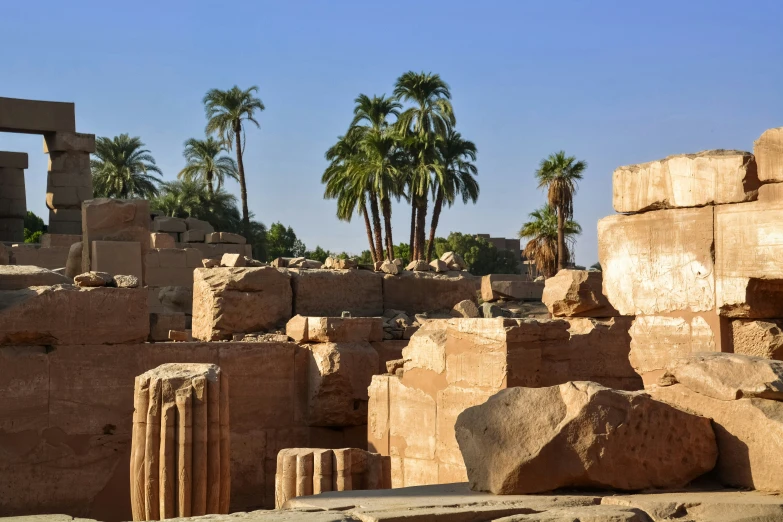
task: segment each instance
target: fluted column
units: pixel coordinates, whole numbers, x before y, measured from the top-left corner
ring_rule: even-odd
[[[131,497],[133,520],[138,521],[228,513],[230,496],[230,450],[228,396],[228,382],[218,366],[210,364],[173,364],[164,364],[135,378],[135,389],[131,460]]]

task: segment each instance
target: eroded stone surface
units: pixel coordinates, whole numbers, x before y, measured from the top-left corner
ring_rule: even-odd
[[[305,317],[297,315],[287,323],[286,334],[297,342],[308,343],[341,342],[374,342],[383,340],[383,319],[379,317],[345,317]]]
[[[754,153],[758,167],[758,176],[761,182],[783,182],[783,127],[767,129],[754,143]]]
[[[603,271],[603,293],[621,315],[657,314],[682,310],[697,312],[711,311],[715,306],[715,277],[713,265],[713,206],[704,208],[663,210],[634,215],[615,215],[600,220],[598,224],[599,258]]]
[[[500,494],[536,493],[563,487],[594,487],[627,490],[680,487],[713,468],[717,457],[715,437],[708,419],[686,413],[654,400],[642,392],[621,392],[588,382],[571,382],[547,388],[513,388],[499,392],[482,405],[469,408],[457,417],[456,435],[467,469],[472,489]]]
[[[771,359],[783,360],[783,320],[746,320],[738,319],[731,322],[731,327],[734,353]]]
[[[430,272],[403,272],[400,276],[383,278],[383,308],[401,310],[409,314],[441,310],[450,310],[458,303],[464,300],[476,300],[476,292],[472,276],[457,276],[437,275]]]
[[[62,284],[69,284],[73,281],[65,276],[44,268],[26,265],[0,265],[0,291],[9,290],[17,290],[35,286],[46,286]]]
[[[489,302],[501,299],[514,300],[540,300],[545,286],[540,282],[532,281],[526,276],[511,274],[490,274],[482,277],[481,284],[481,296],[483,300]]]
[[[348,311],[353,316],[364,316],[369,317],[382,315],[384,309],[383,300],[382,276],[369,271],[359,270],[290,270],[294,295],[294,314],[323,317],[340,317],[343,311]]]
[[[555,276],[546,280],[543,292],[542,299],[547,308],[554,317],[611,317],[619,315],[603,294],[602,287],[603,276],[601,272],[592,272],[584,270],[560,270]]]
[[[748,152],[732,150],[711,150],[697,153],[671,156],[661,160],[635,165],[623,166],[614,171],[612,183],[613,189],[613,206],[616,211],[622,213],[639,212],[658,209],[688,207],[741,202],[755,199],[759,185],[759,176],[753,154]]]

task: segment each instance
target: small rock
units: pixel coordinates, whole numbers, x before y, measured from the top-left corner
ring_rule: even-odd
[[[74,285],[81,287],[101,287],[113,285],[114,282],[113,278],[110,274],[103,272],[90,271],[78,275],[74,277]]]
[[[441,256],[440,260],[445,262],[449,269],[454,270],[465,270],[468,268],[467,265],[461,256],[455,252],[446,252]]]
[[[335,265],[336,269],[358,269],[358,264],[355,260],[351,259],[337,259]]]
[[[202,263],[205,268],[213,268],[218,267],[220,266],[220,262],[221,260],[217,258],[204,258],[203,260],[202,258]]]
[[[400,268],[402,268],[403,263],[401,259],[397,258],[395,258],[392,262]]]
[[[169,330],[169,339],[172,341],[181,342],[185,342],[192,341],[191,333],[187,331]]]
[[[288,267],[288,263],[284,258],[280,257],[278,257],[271,261],[271,266],[278,268],[284,268]]]
[[[433,271],[440,273],[445,272],[449,270],[449,267],[447,263],[439,259],[437,259],[430,262],[430,266]]]
[[[407,265],[406,270],[413,271],[430,271],[430,265],[426,261],[422,260],[416,260],[418,261],[413,261]]]
[[[141,285],[138,277],[131,275],[117,275],[113,277],[114,286],[118,288],[137,288]]]
[[[481,307],[481,316],[485,318],[495,318],[504,316],[502,308],[492,303],[484,302]]]
[[[246,265],[244,266],[253,267],[257,267],[266,266],[265,263],[261,262],[261,261],[250,258],[251,257],[244,256],[245,261]]]
[[[344,318],[350,318],[351,316],[351,312],[349,311],[342,311],[341,313],[341,317]]]
[[[388,274],[393,275],[399,275],[401,270],[401,266],[392,261],[386,260],[381,265],[381,271]]]
[[[473,301],[469,300],[463,300],[456,304],[451,311],[451,315],[455,317],[470,318],[476,318],[480,317],[479,310],[477,306]]]
[[[396,359],[387,361],[386,364],[387,373],[391,374],[395,374],[397,370],[403,368],[404,364],[404,359],[400,358],[401,359]]]
[[[223,267],[243,267],[247,266],[246,258],[240,254],[230,253],[224,253],[221,259],[220,265]]]

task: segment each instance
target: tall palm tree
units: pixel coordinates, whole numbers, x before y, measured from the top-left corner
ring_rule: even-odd
[[[582,229],[578,223],[571,219],[566,220],[561,230],[558,223],[558,215],[548,204],[528,214],[531,220],[523,224],[518,236],[529,240],[523,252],[527,258],[533,260],[537,269],[546,277],[550,277],[556,274],[558,270],[559,259],[569,260],[571,256],[571,248],[577,235],[581,234]],[[564,238],[562,244],[560,241],[561,233]]]
[[[218,134],[226,145],[229,151],[236,144],[236,152],[242,207],[243,228],[245,235],[250,235],[250,220],[247,199],[246,179],[243,161],[243,122],[251,122],[260,127],[255,117],[256,112],[264,111],[265,107],[260,99],[253,95],[258,91],[258,86],[253,86],[246,90],[240,89],[237,85],[226,91],[215,89],[208,91],[203,100],[208,121],[206,128],[207,134]]]
[[[113,138],[99,137],[96,141],[96,152],[90,162],[93,179],[93,188],[95,196],[126,199],[136,197],[147,199],[154,197],[158,192],[157,186],[160,182],[159,178],[162,174],[149,150],[144,149],[144,144],[139,137],[131,137],[127,134],[122,134]]]
[[[388,98],[384,95],[370,97],[364,94],[361,94],[355,99],[354,118],[349,127],[356,127],[363,122],[367,123],[370,128],[376,131],[386,129],[389,125],[388,117],[392,116],[399,117],[402,106],[395,98]]]
[[[213,181],[217,180],[217,189],[220,190],[226,178],[238,179],[236,162],[228,156],[219,154],[226,150],[224,144],[210,136],[203,140],[192,138],[185,141],[183,154],[187,162],[186,166],[178,173],[178,179],[201,180],[205,182],[210,194],[214,194]]]
[[[474,176],[478,175],[478,170],[472,162],[476,160],[477,150],[476,146],[473,142],[463,139],[459,132],[449,129],[445,138],[437,141],[439,159],[442,169],[436,169],[436,174],[433,179],[432,191],[434,196],[434,205],[426,256],[427,263],[431,260],[434,244],[436,231],[444,202],[452,206],[458,195],[466,205],[469,201],[476,202],[479,195],[479,186]]]
[[[448,131],[456,122],[450,100],[451,96],[448,84],[442,80],[438,74],[409,71],[400,76],[396,82],[394,94],[398,99],[414,104],[399,116],[398,125],[400,132],[414,139],[408,143],[415,157],[415,168],[411,170],[411,178],[409,182],[410,195],[412,199],[412,220],[414,227],[412,254],[412,259],[421,259],[424,254],[424,234],[431,176],[432,172],[431,166],[436,164],[436,153],[435,142],[438,137],[445,137]]]
[[[573,217],[573,198],[577,189],[577,181],[582,179],[582,173],[587,169],[587,163],[583,161],[577,161],[574,156],[566,156],[565,151],[559,151],[542,160],[536,174],[539,184],[539,188],[545,188],[548,193],[547,197],[549,206],[556,210],[557,214],[558,246],[559,255],[557,261],[558,269],[565,269],[567,261],[565,239],[565,230],[567,221]]]
[[[208,221],[222,231],[233,230],[239,230],[241,223],[241,218],[237,205],[236,197],[220,188],[211,192],[202,180],[194,179],[183,179],[170,182],[162,183],[159,195],[152,202],[152,207],[170,217],[192,217]]]

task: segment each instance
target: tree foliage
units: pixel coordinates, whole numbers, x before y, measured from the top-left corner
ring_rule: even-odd
[[[453,232],[446,238],[435,238],[435,251],[438,258],[447,252],[452,251],[462,256],[468,266],[468,270],[475,275],[500,274],[519,274],[519,262],[511,251],[499,250],[486,239],[468,234]]]
[[[520,237],[529,240],[523,251],[524,255],[529,259],[533,260],[538,270],[546,277],[550,277],[556,274],[558,270],[558,259],[563,259],[567,264],[571,259],[571,251],[576,238],[582,231],[581,227],[576,221],[569,219],[564,224],[563,230],[565,250],[558,254],[558,216],[551,206],[546,205],[530,213],[530,221],[524,223],[519,233]]]
[[[203,140],[192,138],[185,141],[183,154],[186,160],[186,165],[178,174],[178,178],[188,181],[196,180],[206,183],[209,192],[214,192],[214,186],[216,181],[217,190],[221,189],[226,178],[238,180],[237,163],[231,158],[220,153],[227,150],[224,144],[210,136]]]
[[[306,247],[302,241],[298,239],[292,227],[287,227],[279,222],[271,224],[267,233],[267,255],[268,259],[274,259],[278,257],[303,257],[306,251]]]
[[[129,199],[134,197],[148,199],[155,197],[158,193],[159,178],[162,173],[150,151],[144,148],[144,144],[139,137],[131,137],[127,134],[122,134],[113,138],[103,137],[96,138],[96,150],[90,163],[93,179],[93,192],[96,197],[104,197]]]
[[[47,228],[42,218],[41,218],[29,210],[26,213],[24,220],[24,243],[39,243],[41,235],[46,232]]]

